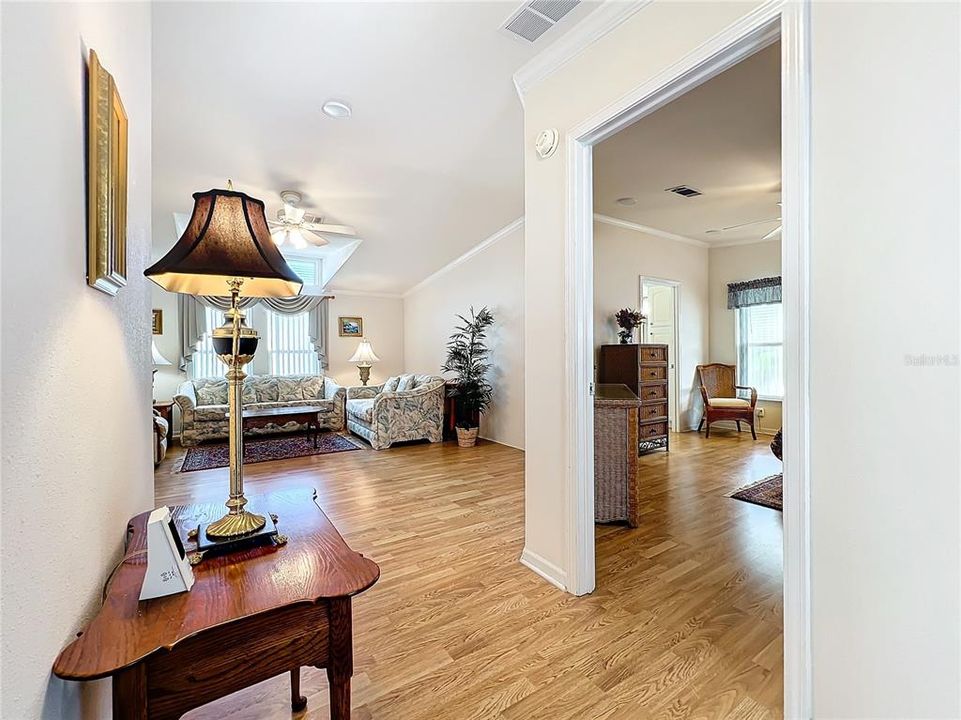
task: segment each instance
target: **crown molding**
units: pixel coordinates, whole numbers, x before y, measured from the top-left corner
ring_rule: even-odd
[[[525,221],[525,216],[521,216],[476,245],[465,253],[430,275],[403,293],[402,297],[407,298],[435,280],[451,271],[471,258],[523,226]]]
[[[575,25],[567,32],[541,51],[514,73],[513,80],[517,92],[523,104],[524,95],[529,89],[554,73],[598,40],[613,30],[653,0],[606,0],[603,4]]]
[[[595,221],[601,222],[610,225],[639,232],[671,241],[678,242],[703,248],[709,248],[713,246],[709,243],[655,228],[597,213],[594,213],[593,217]]]
[[[780,236],[776,236],[768,239],[746,239],[729,241],[725,242],[712,243],[708,244],[710,248],[721,248],[745,245],[749,245],[773,242],[780,242]]]
[[[402,299],[402,295],[398,293],[376,292],[335,288],[327,288],[327,292],[336,296],[340,295],[354,297],[366,297],[390,299]]]

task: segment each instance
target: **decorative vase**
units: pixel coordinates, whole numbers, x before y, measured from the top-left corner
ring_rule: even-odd
[[[456,428],[458,443],[459,447],[473,447],[475,446],[479,429],[478,427],[464,428],[459,426]]]
[[[618,332],[620,339],[620,344],[628,344],[632,342],[633,338],[633,330],[629,330],[623,329]]]

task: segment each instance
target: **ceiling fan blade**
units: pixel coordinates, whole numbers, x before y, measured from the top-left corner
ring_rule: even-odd
[[[314,246],[319,247],[329,244],[330,241],[325,237],[319,233],[305,226],[301,229],[304,230],[303,236],[306,241]]]
[[[304,223],[302,227],[312,232],[320,232],[338,235],[354,236],[357,234],[355,228],[350,226],[321,223]]]
[[[772,238],[776,235],[780,233],[782,229],[782,225],[779,224],[776,228],[764,236],[761,240],[767,240]]]
[[[781,217],[776,217],[772,218],[758,220],[725,227],[721,228],[720,231],[728,231],[759,224],[781,221]]]

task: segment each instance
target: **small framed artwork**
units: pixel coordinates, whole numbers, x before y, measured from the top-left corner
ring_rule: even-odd
[[[113,78],[100,64],[96,53],[90,49],[88,66],[87,199],[87,284],[108,294],[115,295],[126,283],[127,162],[127,117]]]
[[[162,309],[152,309],[152,335],[163,335],[163,313]]]
[[[363,337],[363,319],[360,317],[339,317],[339,336],[344,337]]]

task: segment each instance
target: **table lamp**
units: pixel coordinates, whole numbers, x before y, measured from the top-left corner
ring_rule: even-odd
[[[369,380],[370,372],[370,368],[373,362],[381,360],[373,351],[369,341],[364,340],[359,344],[357,349],[348,362],[356,363],[359,370],[362,385],[366,386]]]
[[[203,537],[214,543],[222,543],[260,534],[268,522],[265,516],[247,510],[243,487],[242,395],[245,365],[253,359],[258,343],[258,333],[244,323],[245,316],[239,305],[240,296],[269,297],[288,297],[299,295],[303,282],[288,265],[270,236],[262,201],[232,190],[216,189],[193,194],[194,209],[184,233],[168,253],[143,273],[167,291],[203,296],[231,296],[231,307],[225,314],[225,323],[211,332],[214,351],[227,367],[229,422],[228,428],[230,493],[225,516],[206,526],[204,533],[198,534],[198,548],[203,549]],[[272,519],[268,534],[276,535]]]
[[[157,347],[154,338],[151,341],[151,351],[153,368],[152,372],[152,376],[154,380],[158,368],[162,366],[170,366],[173,364],[163,356]]]

